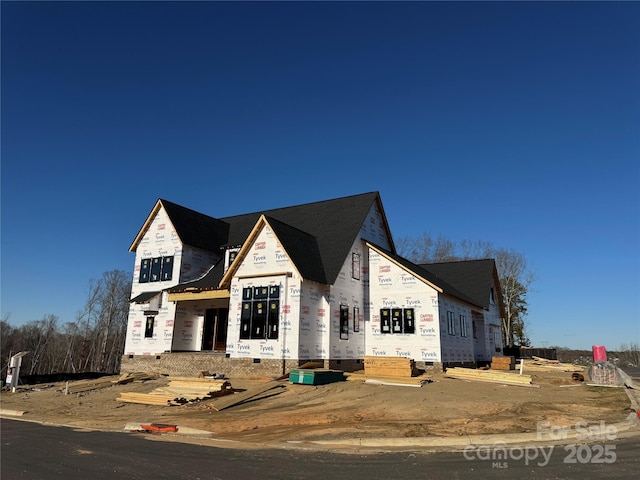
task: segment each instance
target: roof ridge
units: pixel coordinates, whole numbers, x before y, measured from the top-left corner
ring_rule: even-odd
[[[270,212],[274,212],[284,210],[310,206],[315,205],[320,205],[328,203],[350,199],[358,197],[363,197],[369,195],[379,195],[379,191],[372,191],[368,192],[340,197],[310,202],[279,207],[272,208],[243,213],[221,217],[221,219],[230,219],[245,216],[267,214]]]
[[[416,265],[436,265],[441,264],[454,263],[458,264],[464,262],[469,262],[490,261],[495,261],[495,258],[489,257],[484,257],[486,258],[472,259],[450,260],[445,261],[429,262],[422,263]]]

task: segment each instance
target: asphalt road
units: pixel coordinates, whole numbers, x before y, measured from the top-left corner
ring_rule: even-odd
[[[2,419],[1,424],[1,480],[27,479],[32,480],[83,480],[144,479],[200,480],[303,479],[333,480],[348,479],[448,479],[520,478],[543,479],[621,479],[640,478],[640,438],[620,438],[567,449],[563,446],[506,450],[502,460],[490,459],[491,455],[499,453],[497,448],[489,446],[464,452],[446,453],[409,452],[363,455],[294,450],[237,450],[151,440],[140,434],[77,431],[69,428],[45,426],[34,423]]]

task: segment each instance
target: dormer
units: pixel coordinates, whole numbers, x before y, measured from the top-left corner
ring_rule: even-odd
[[[224,247],[224,273],[228,270],[230,266],[233,262],[240,251],[242,245],[236,245],[234,246],[228,246]]]

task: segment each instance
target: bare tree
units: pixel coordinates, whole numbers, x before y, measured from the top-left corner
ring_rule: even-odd
[[[23,340],[25,346],[24,350],[30,351],[26,361],[29,365],[28,374],[33,374],[46,371],[48,366],[43,361],[46,357],[48,347],[53,335],[56,331],[58,318],[54,315],[49,314],[44,316],[42,320],[31,322],[21,328]]]
[[[120,356],[124,347],[123,343],[126,332],[128,316],[128,310],[131,287],[129,276],[124,271],[114,270],[104,274],[101,283],[101,289],[99,297],[100,313],[98,317],[97,336],[99,340],[98,363],[99,371],[109,370],[114,371],[119,365]]]
[[[431,261],[434,242],[429,233],[425,232],[419,238],[404,237],[399,239],[396,243],[396,250],[400,255],[417,263],[426,263]]]
[[[496,266],[499,274],[505,311],[505,318],[503,318],[503,340],[505,345],[513,346],[516,330],[520,332],[522,338],[525,332],[524,317],[527,312],[526,296],[535,277],[528,269],[524,255],[513,250],[497,249],[495,253]]]
[[[9,324],[9,313],[0,321],[0,351],[2,375],[5,375],[9,364],[9,360],[13,352],[13,345],[16,329]]]
[[[462,240],[459,245],[440,235],[435,242],[429,233],[425,233],[420,237],[413,239],[406,237],[396,243],[398,254],[418,264],[449,261],[491,258],[495,259],[499,276],[505,310],[505,316],[502,320],[503,341],[505,345],[513,345],[516,341],[521,344],[529,344],[525,319],[527,312],[527,302],[526,298],[531,286],[535,279],[533,273],[528,270],[526,260],[523,254],[510,249],[496,248],[490,242],[480,241]]]
[[[81,333],[81,340],[80,344],[76,345],[77,353],[82,359],[80,370],[84,371],[95,371],[95,366],[94,361],[95,357],[96,343],[95,332],[100,310],[100,295],[102,286],[101,282],[90,278],[89,283],[87,296],[83,310],[80,311],[77,317],[77,326]]]
[[[457,259],[455,250],[455,244],[450,240],[440,235],[433,246],[433,251],[431,256],[434,262],[443,262],[452,261]]]

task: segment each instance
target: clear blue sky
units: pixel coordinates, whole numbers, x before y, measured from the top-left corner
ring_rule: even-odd
[[[17,325],[54,313],[62,323],[73,320],[85,301],[89,281],[114,268],[132,272],[135,257],[129,246],[157,199],[164,198],[213,216],[225,216],[379,190],[394,237],[416,237],[427,232],[454,240],[480,240],[522,252],[538,278],[529,297],[529,333],[535,344],[587,348],[601,343],[610,350],[630,341],[640,342],[640,2],[348,2],[177,2],[1,2],[2,161],[2,317]]]

